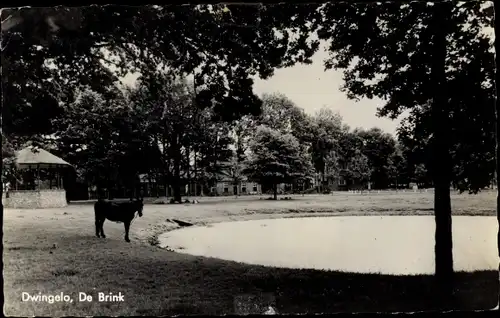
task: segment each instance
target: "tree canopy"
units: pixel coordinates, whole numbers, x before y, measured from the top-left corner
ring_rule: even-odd
[[[490,134],[494,131],[492,126],[494,93],[494,55],[491,38],[484,30],[493,27],[493,5],[476,1],[466,2],[450,2],[374,3],[358,4],[346,2],[324,4],[314,15],[322,16],[313,23],[320,39],[330,41],[328,49],[330,56],[325,62],[325,68],[342,70],[344,75],[344,90],[349,98],[376,97],[384,99],[387,103],[379,109],[379,115],[395,118],[405,110],[413,111],[415,123],[423,122],[428,114],[424,133],[430,140],[431,159],[429,165],[435,189],[436,243],[435,253],[436,277],[449,289],[453,271],[450,184],[453,180],[453,162],[461,162],[461,173],[457,174],[468,186],[471,191],[478,191],[491,174],[493,165],[493,151],[471,144],[471,140],[463,136],[475,135],[474,143],[491,144],[491,138],[482,132],[488,130]],[[470,155],[470,150],[483,150],[481,156]],[[470,119],[466,124],[461,113],[467,113]],[[477,110],[468,112],[473,106]],[[465,127],[471,131],[465,132]]]
[[[30,135],[51,133],[37,125],[24,125],[17,122],[25,118],[31,118],[37,107],[34,103],[38,96],[48,96],[57,101],[62,100],[70,101],[75,98],[74,91],[77,86],[88,85],[98,93],[107,93],[109,86],[127,72],[154,73],[158,67],[182,74],[194,74],[198,106],[214,105],[215,113],[225,120],[231,120],[247,113],[256,114],[260,111],[260,100],[253,93],[251,76],[257,75],[264,79],[272,75],[275,68],[300,62],[308,63],[319,43],[306,40],[308,27],[304,24],[300,8],[292,5],[265,5],[246,6],[236,4],[232,5],[189,5],[143,6],[139,7],[110,5],[104,6],[4,9],[1,16],[3,28],[2,37],[2,80],[5,130],[7,134]],[[299,37],[277,36],[274,27],[299,28],[303,31]],[[40,122],[49,121],[55,115],[46,112]],[[19,131],[20,127],[33,127],[31,132]],[[113,66],[114,74],[108,66]]]
[[[352,99],[377,97],[387,101],[379,110],[380,115],[395,118],[408,108],[411,117],[402,124],[415,139],[432,137],[432,124],[430,117],[430,102],[434,96],[435,88],[430,72],[435,58],[433,43],[436,29],[446,25],[436,25],[432,19],[437,8],[444,7],[447,16],[446,29],[447,34],[445,63],[441,65],[445,70],[445,92],[454,92],[446,95],[451,108],[450,124],[453,128],[449,136],[453,151],[454,166],[461,167],[455,177],[456,181],[465,182],[471,191],[476,191],[487,185],[494,170],[494,87],[494,53],[490,34],[484,31],[487,27],[493,28],[493,6],[479,1],[453,3],[449,2],[432,4],[423,2],[405,3],[325,3],[318,12],[322,19],[315,19],[319,39],[331,41],[328,49],[330,56],[325,62],[325,68],[342,70],[344,74],[343,90]],[[483,154],[478,157],[474,153]]]
[[[363,145],[361,152],[366,156],[369,165],[373,170],[369,178],[375,188],[382,189],[388,188],[391,183],[391,170],[393,167],[392,159],[396,151],[396,143],[393,137],[389,134],[383,132],[378,128],[373,128],[368,130],[357,130],[356,133],[361,138]]]
[[[257,130],[256,135],[250,146],[252,153],[244,170],[251,180],[254,180],[262,184],[268,184],[273,186],[275,200],[277,197],[277,185],[281,183],[291,183],[297,180],[302,180],[312,176],[312,163],[306,149],[299,144],[296,138],[289,134],[284,134],[265,126],[260,126]]]

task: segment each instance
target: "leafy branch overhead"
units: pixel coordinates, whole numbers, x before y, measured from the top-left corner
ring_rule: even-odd
[[[403,122],[402,130],[425,140],[433,137],[432,132],[444,123],[430,121],[431,111],[430,103],[435,99],[436,87],[431,72],[435,64],[436,53],[433,44],[436,38],[435,32],[444,28],[447,35],[444,43],[446,54],[444,62],[438,66],[444,68],[444,84],[439,94],[446,94],[450,109],[450,126],[452,130],[447,139],[451,146],[452,165],[463,167],[454,177],[454,182],[464,182],[471,191],[476,191],[488,185],[494,171],[494,106],[495,96],[494,83],[495,65],[493,43],[491,35],[494,19],[492,3],[476,1],[435,3],[420,2],[404,3],[368,3],[360,4],[345,2],[323,4],[316,14],[322,17],[313,23],[319,38],[329,42],[328,51],[329,57],[325,62],[325,68],[342,70],[344,79],[343,91],[352,99],[379,97],[386,102],[379,110],[379,115],[396,118],[406,110],[410,112],[410,117]],[[437,8],[446,13],[447,19],[444,25],[444,17],[434,18]],[[426,143],[426,149],[420,151],[432,157],[430,143]],[[485,154],[479,157],[474,154]]]
[[[157,66],[185,74],[195,74],[198,104],[202,106],[215,103],[215,112],[227,121],[248,113],[258,114],[260,105],[259,98],[253,94],[251,76],[257,75],[265,79],[272,75],[275,68],[293,64],[296,60],[309,62],[318,45],[317,41],[308,43],[305,27],[299,22],[302,14],[298,7],[287,5],[246,6],[228,5],[229,11],[220,6],[196,5],[143,6],[139,7],[107,5],[72,8],[58,7],[45,9],[29,8],[3,10],[1,15],[5,25],[16,20],[2,35],[2,84],[7,93],[4,97],[4,105],[10,105],[6,117],[7,124],[17,111],[29,114],[31,101],[41,92],[70,101],[74,98],[72,92],[76,86],[83,85],[101,92],[126,72],[139,72],[145,75],[155,71]],[[303,32],[297,39],[286,36],[280,37],[273,29],[277,26],[289,28],[301,28]],[[258,27],[242,28],[237,26],[254,24],[256,16],[259,20]],[[117,74],[112,74],[105,65],[113,67]]]

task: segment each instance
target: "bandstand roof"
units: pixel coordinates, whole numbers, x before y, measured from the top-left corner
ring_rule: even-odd
[[[41,148],[37,148],[35,152],[33,150],[34,147],[30,146],[16,152],[16,165],[21,168],[36,168],[37,166],[41,168],[53,167],[62,166],[71,166],[71,164]]]

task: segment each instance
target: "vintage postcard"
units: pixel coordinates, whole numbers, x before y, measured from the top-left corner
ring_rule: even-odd
[[[4,314],[8,316],[114,316],[257,315],[455,311],[482,311],[498,307],[499,293],[497,114],[496,108],[494,8],[493,1],[393,2],[333,1],[304,3],[254,3],[106,5],[4,8],[1,12],[2,174]]]

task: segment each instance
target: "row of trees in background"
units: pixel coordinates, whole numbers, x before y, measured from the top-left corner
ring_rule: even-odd
[[[494,173],[494,127],[493,90],[494,60],[489,37],[483,29],[492,26],[492,7],[479,2],[468,3],[435,5],[418,2],[410,5],[388,4],[351,5],[346,3],[302,6],[268,5],[264,6],[198,6],[169,8],[168,12],[157,6],[134,8],[118,6],[79,8],[37,8],[2,11],[2,45],[3,133],[14,144],[20,145],[23,138],[33,140],[40,136],[54,134],[53,119],[61,114],[60,103],[73,103],[80,85],[86,86],[97,92],[107,101],[116,99],[119,94],[114,84],[118,76],[130,71],[140,71],[146,78],[160,66],[186,74],[195,74],[196,104],[202,109],[210,105],[212,113],[228,122],[259,111],[260,101],[252,92],[252,75],[268,78],[276,68],[309,62],[320,42],[309,39],[311,32],[316,32],[319,38],[336,44],[327,48],[331,56],[325,62],[326,69],[335,68],[345,72],[345,84],[343,88],[350,98],[378,97],[388,101],[380,110],[380,115],[398,117],[405,108],[410,110],[410,118],[403,122],[399,135],[403,157],[410,163],[404,174],[398,169],[398,179],[411,174],[425,177],[425,170],[450,171],[446,185],[451,181],[463,189],[475,191],[489,185]],[[313,160],[315,171],[323,171],[327,161],[340,159],[325,156],[328,140],[322,140],[314,144]],[[249,10],[259,17],[259,33],[250,28],[241,29],[234,26],[255,23],[247,19]],[[432,107],[437,92],[452,92],[448,101]],[[157,32],[159,27],[169,25],[183,36],[173,36],[168,32]],[[442,122],[431,111],[443,108],[445,104],[449,104]],[[438,49],[446,55],[438,66],[431,53]],[[446,73],[437,79],[429,78],[430,70],[444,69]],[[214,31],[224,33],[224,43],[211,38]],[[287,33],[291,29],[295,30],[295,37],[277,36],[276,30]],[[449,17],[446,21],[435,18],[445,11]],[[453,127],[440,136],[438,127]],[[356,163],[367,161],[360,154]],[[447,34],[434,34],[434,30],[441,30]],[[116,73],[111,72],[105,65],[114,67]],[[447,30],[437,26],[446,22]],[[338,12],[348,12],[347,16],[339,16]],[[192,36],[202,31],[204,36]],[[301,144],[307,136],[298,138]],[[435,89],[442,84],[445,89]],[[382,172],[372,172],[379,177]],[[327,25],[323,21],[335,21]],[[360,25],[352,30],[351,25]]]
[[[202,186],[212,183],[220,172],[222,163],[228,160],[232,153],[228,148],[230,142],[228,124],[217,119],[213,107],[197,107],[193,88],[185,79],[162,73],[157,73],[148,77],[142,76],[135,87],[118,91],[115,98],[106,99],[100,94],[88,89],[81,92],[76,101],[65,106],[61,116],[53,121],[54,133],[51,141],[54,149],[77,166],[80,178],[89,184],[97,186],[98,190],[118,188],[138,189],[138,174],[146,174],[150,180],[155,180],[166,192],[169,186],[173,189],[173,197],[177,202],[181,202],[181,187],[188,183],[198,183]]]
[[[189,194],[205,193],[228,173],[236,186],[247,178],[258,182],[277,192],[277,185],[281,183],[293,184],[293,189],[302,191],[311,186],[311,179],[317,177],[319,182],[318,191],[323,192],[331,190],[329,186],[343,180],[348,183],[345,188],[365,187],[367,183],[374,189],[407,187],[411,182],[425,187],[433,184],[428,170],[430,145],[424,134],[420,136],[412,131],[411,116],[404,121],[398,132],[398,140],[377,128],[366,130],[352,129],[343,122],[340,115],[327,108],[322,109],[314,115],[309,115],[281,93],[263,94],[261,113],[243,116],[233,121],[222,121],[213,105],[199,105],[195,95],[196,87],[193,82],[170,73],[159,71],[139,78],[134,87],[115,86],[108,89],[108,94],[99,93],[88,87],[82,87],[74,101],[67,103],[60,101],[49,124],[51,135],[42,139],[42,143],[75,165],[81,182],[102,189],[138,189],[138,174],[144,174],[157,185],[155,195],[166,195],[167,188],[172,187],[174,200],[181,202],[181,188],[188,184]],[[5,158],[12,147],[4,137]]]
[[[263,95],[263,107],[262,114],[255,122],[275,132],[272,139],[261,130],[255,136],[253,148],[273,158],[285,158],[289,155],[278,145],[276,140],[280,135],[282,140],[290,139],[297,142],[305,149],[297,153],[304,153],[310,163],[304,165],[310,176],[314,174],[319,177],[319,191],[328,191],[328,184],[337,183],[342,179],[348,183],[346,187],[365,187],[369,182],[373,189],[385,189],[391,187],[406,187],[412,182],[426,187],[432,184],[426,165],[425,157],[417,158],[418,154],[414,154],[406,139],[397,140],[391,135],[376,128],[367,130],[357,129],[352,130],[342,120],[340,115],[328,108],[323,108],[313,116],[309,115],[282,94]],[[251,135],[254,131],[247,118],[245,125],[249,127],[247,135]],[[282,178],[279,182],[287,182],[288,178]],[[277,160],[276,165],[283,164]]]
[[[364,187],[368,182],[373,189],[407,186],[411,181],[425,186],[430,184],[425,162],[416,160],[410,144],[402,137],[403,143],[396,141],[393,136],[375,128],[369,130],[351,129],[342,120],[341,116],[326,107],[310,116],[281,93],[262,95],[262,111],[256,115],[246,115],[232,122],[221,121],[213,106],[199,106],[195,97],[196,86],[185,78],[161,72],[139,78],[134,87],[117,87],[107,96],[86,88],[80,90],[74,102],[60,104],[57,114],[51,121],[52,134],[44,138],[42,143],[76,166],[80,182],[100,189],[127,189],[131,191],[138,188],[138,175],[143,174],[156,185],[156,195],[167,195],[166,191],[171,186],[175,202],[181,202],[181,189],[188,185],[188,194],[202,194],[228,174],[236,187],[247,178],[272,189],[276,198],[278,183],[290,183],[296,191],[304,191],[310,187],[315,176],[319,179],[318,192],[330,191],[329,185],[342,179],[348,183],[347,187]]]

